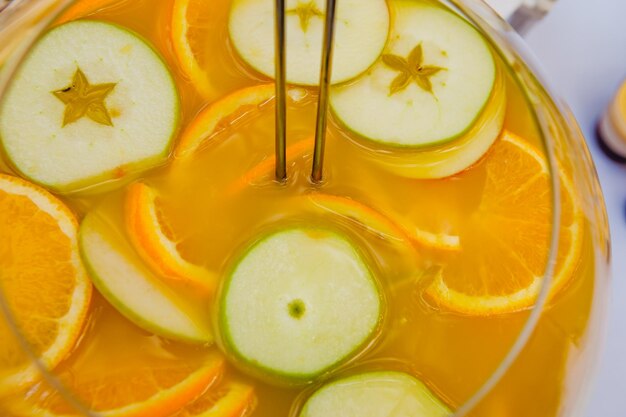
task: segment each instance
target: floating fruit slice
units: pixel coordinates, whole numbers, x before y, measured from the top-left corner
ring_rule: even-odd
[[[59,376],[60,381],[67,390],[87,408],[98,415],[110,417],[168,417],[196,399],[207,389],[212,389],[214,384],[224,372],[225,360],[220,353],[211,354],[200,366],[179,361],[155,367],[146,366],[142,367],[118,365],[116,371],[99,373],[65,373]],[[37,401],[36,406],[25,399],[10,405],[11,410],[19,417],[76,417],[85,415],[72,407],[59,392],[53,392],[46,396],[44,401]]]
[[[320,193],[313,193],[307,196],[313,204],[325,210],[347,219],[377,236],[389,240],[403,242],[410,242],[410,239],[406,231],[403,227],[381,213],[369,207],[364,204],[350,198]]]
[[[239,192],[251,184],[257,183],[261,180],[272,175],[275,169],[275,156],[273,154],[260,162],[242,175],[229,189],[230,193],[235,193]],[[293,160],[298,157],[302,156],[313,150],[314,140],[312,136],[288,146],[286,150],[286,159],[288,162]]]
[[[331,95],[331,104],[336,115],[348,128],[365,137],[386,145],[408,147],[412,148],[444,143],[459,137],[474,124],[492,95],[497,74],[495,62],[486,40],[466,21],[441,7],[420,1],[397,0],[392,3],[395,17],[390,43],[373,69],[355,82],[345,86],[333,87]]]
[[[421,382],[405,373],[390,371],[376,371],[351,376],[330,383],[324,386],[316,392],[308,399],[300,413],[300,417],[397,417],[405,416],[426,417],[445,417],[451,415],[451,410],[439,399]]]
[[[386,43],[390,24],[388,7],[384,0],[345,0],[337,3],[334,54],[331,82],[337,83],[352,79],[369,68],[380,55]],[[287,81],[294,84],[315,85],[319,82],[325,13],[325,0],[287,0],[286,5],[286,33]],[[239,55],[252,67],[268,77],[274,77],[274,9],[275,3],[271,0],[233,0],[229,18],[229,30],[230,38]]]
[[[485,315],[515,311],[532,306],[544,281],[542,277],[548,261],[554,205],[551,200],[551,179],[546,161],[536,149],[524,140],[506,131],[484,162],[486,177],[479,206],[464,224],[461,234],[464,249],[454,260],[447,264],[426,291],[427,295],[439,306],[462,313],[477,315]],[[553,295],[568,282],[577,266],[581,251],[583,236],[583,216],[574,198],[573,189],[567,174],[557,167],[561,185],[561,204],[559,245],[552,287]]]
[[[73,214],[56,198],[44,190],[18,178],[0,174],[0,228],[2,235],[0,246],[0,294],[3,299],[14,323],[34,353],[45,367],[52,368],[62,360],[73,347],[80,333],[90,300],[92,287],[80,259],[77,241],[77,223]],[[25,387],[39,377],[38,370],[22,346],[13,336],[4,316],[4,312],[0,312],[0,396]]]
[[[142,328],[162,336],[197,343],[210,343],[213,339],[210,329],[209,313],[195,306],[191,299],[187,299],[164,283],[149,270],[129,244],[110,222],[106,215],[96,210],[88,214],[81,224],[79,236],[79,243],[83,257],[95,285],[105,298],[130,320]]]
[[[210,389],[198,399],[188,405],[178,413],[171,417],[244,417],[250,415],[256,405],[256,396],[253,387],[247,384],[231,380],[227,380],[221,382],[218,386]]]
[[[224,76],[218,77],[213,71],[233,64],[216,61],[219,56],[227,55],[229,46],[224,40],[226,36],[225,23],[227,19],[229,2],[221,1],[189,0],[174,0],[173,4],[171,24],[171,37],[173,49],[183,71],[191,81],[201,95],[208,99],[219,95],[221,85],[224,81]],[[212,77],[220,81],[213,83]]]
[[[321,229],[289,229],[271,234],[258,241],[238,262],[225,283],[221,294],[219,320],[225,346],[254,371],[294,380],[304,381],[314,378],[359,351],[375,332],[380,322],[382,311],[381,298],[372,274],[361,255],[343,236]]]
[[[179,120],[179,101],[174,81],[160,56],[139,35],[109,23],[78,20],[56,27],[42,37],[30,52],[11,83],[0,105],[0,138],[10,162],[22,174],[41,184],[60,192],[70,192],[101,182],[121,177],[127,173],[147,168],[164,161],[168,154]]]
[[[54,23],[57,24],[65,23],[76,19],[83,18],[102,10],[119,7],[123,0],[82,0],[82,1],[73,3],[69,6],[56,18]]]
[[[134,247],[143,259],[147,263],[160,275],[176,280],[180,280],[191,283],[211,293],[215,288],[217,283],[217,277],[205,268],[191,263],[183,258],[179,252],[175,239],[166,224],[159,205],[159,197],[157,191],[143,183],[135,183],[128,187],[125,208],[125,222],[127,232]]]
[[[213,103],[201,112],[196,117],[186,128],[175,151],[175,157],[187,157],[199,149],[215,135],[221,132],[233,123],[249,114],[262,108],[275,97],[275,84],[264,84],[238,90],[224,97]],[[296,103],[303,99],[307,94],[301,89],[291,87],[288,91],[288,98],[291,102]]]
[[[249,112],[257,109],[271,100],[275,94],[275,88],[274,84],[265,84],[263,85],[249,87],[236,91],[224,97],[213,103],[196,116],[196,117],[187,127],[184,131],[178,144],[175,153],[176,157],[187,156],[191,154],[201,147],[202,143],[229,126],[233,122],[242,117]]]

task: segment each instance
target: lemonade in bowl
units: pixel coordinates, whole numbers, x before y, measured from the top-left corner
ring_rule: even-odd
[[[275,2],[268,0],[80,0],[31,5],[19,1],[4,12],[6,43],[0,75],[0,219],[4,238],[0,242],[0,412],[1,416],[306,417],[574,416],[582,407],[600,340],[607,286],[608,234],[602,197],[584,142],[568,112],[552,99],[514,47],[516,35],[485,6],[476,2],[421,0],[337,0],[335,38],[322,181],[311,180],[326,1],[288,0],[285,5],[286,61],[286,180],[275,179]]]

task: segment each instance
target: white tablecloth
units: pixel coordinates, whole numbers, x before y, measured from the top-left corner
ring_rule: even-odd
[[[606,200],[612,234],[613,252],[612,297],[610,309],[607,340],[587,413],[587,417],[626,417],[626,166],[615,163],[608,159],[597,146],[594,135],[595,123],[620,83],[626,76],[626,0],[559,0],[553,11],[525,37],[539,59],[554,90],[568,102],[581,126],[595,160]]]

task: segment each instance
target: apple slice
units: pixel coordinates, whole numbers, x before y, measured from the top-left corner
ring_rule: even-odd
[[[380,324],[383,306],[381,296],[373,276],[361,255],[345,237],[324,229],[304,228],[293,228],[276,232],[263,238],[250,248],[227,277],[219,299],[219,317],[220,331],[225,347],[254,373],[286,379],[290,382],[305,382],[313,379],[359,352],[373,336]]]
[[[330,99],[332,110],[341,123],[368,142],[372,148],[395,152],[395,158],[402,161],[402,156],[438,146],[451,145],[454,140],[462,140],[470,135],[468,141],[477,143],[471,153],[452,169],[418,176],[438,177],[452,174],[469,166],[482,156],[498,136],[502,126],[505,102],[500,72],[487,42],[481,34],[465,20],[440,6],[423,1],[394,0],[391,4],[394,19],[390,41],[380,59],[369,72],[352,83],[332,87]],[[434,153],[442,152],[440,147]]]
[[[301,417],[402,417],[406,416],[419,417],[446,417],[451,415],[451,410],[439,399],[420,381],[405,373],[394,371],[375,371],[353,375],[333,382],[323,386],[306,401],[299,415]]]
[[[79,20],[58,26],[47,33],[36,43],[17,72],[0,104],[0,137],[6,154],[12,166],[24,176],[57,192],[71,192],[162,163],[167,157],[179,123],[179,99],[174,81],[162,59],[152,47],[135,33],[113,24],[95,21]]]
[[[362,73],[374,63],[381,53],[386,42],[390,24],[388,7],[385,0],[343,0],[337,2],[334,57],[331,81],[337,83],[351,79]],[[325,0],[286,0],[286,41],[287,81],[294,84],[317,85],[319,82],[325,13]],[[271,0],[233,0],[229,20],[229,32],[232,43],[243,60],[256,70],[270,77],[274,77],[274,16],[275,2]]]
[[[79,232],[79,245],[83,259],[94,284],[103,296],[122,314],[137,325],[157,335],[189,342],[206,344],[214,341],[210,327],[210,315],[190,300],[186,299],[179,293],[156,277],[134,251],[129,243],[104,212],[97,209],[87,215],[81,224]]]

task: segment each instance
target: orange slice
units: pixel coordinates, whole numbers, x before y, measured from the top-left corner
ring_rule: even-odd
[[[464,223],[461,238],[462,251],[445,266],[425,292],[437,305],[462,313],[477,315],[487,315],[521,310],[532,306],[542,286],[544,272],[547,265],[552,228],[552,220],[551,179],[546,160],[533,146],[509,132],[505,132],[483,162],[486,176],[481,198],[477,208]],[[584,217],[574,198],[572,185],[567,175],[561,168],[557,168],[561,186],[561,205],[559,241],[555,272],[551,288],[552,294],[556,294],[571,278],[577,265],[582,247]]]
[[[85,407],[98,415],[108,417],[168,417],[196,399],[216,382],[224,372],[225,360],[221,354],[215,352],[199,367],[192,364],[179,361],[164,367],[124,367],[105,374],[81,374],[67,373],[59,376],[60,381],[68,391]],[[23,399],[10,406],[13,413],[20,416],[39,417],[71,417],[83,415],[68,403],[59,392],[46,395],[44,401],[37,401],[37,405],[29,404]]]
[[[346,198],[318,193],[311,196],[312,201],[318,206],[359,222],[364,226],[396,240],[403,240],[408,238],[411,242],[419,246],[444,251],[458,251],[461,247],[459,235],[432,232],[411,224],[407,221],[396,219],[392,220],[379,212],[356,201]],[[229,190],[233,194],[239,192],[251,184],[258,182],[262,178],[271,176],[275,168],[275,155],[271,155],[246,172],[241,178],[233,183]],[[312,152],[314,144],[314,137],[309,137],[286,147],[286,159],[289,161]]]
[[[112,7],[120,7],[120,0],[82,0],[74,3],[68,7],[59,15],[55,21],[55,24],[63,23],[80,18],[86,17],[103,9],[108,9]]]
[[[350,198],[327,194],[317,193],[312,193],[308,197],[313,204],[323,209],[346,219],[374,234],[385,239],[398,242],[411,242],[411,241],[405,228],[387,216],[376,210],[364,204]]]
[[[239,192],[251,184],[255,183],[264,178],[272,175],[275,169],[275,156],[274,154],[264,159],[247,171],[229,187],[229,193],[235,193]],[[314,137],[309,137],[291,145],[286,148],[286,158],[288,162],[308,153],[312,152],[314,143]]]
[[[202,95],[207,98],[216,93],[216,89],[211,80],[207,68],[215,63],[210,62],[215,58],[211,55],[212,49],[208,43],[213,39],[223,39],[220,35],[217,22],[226,20],[228,2],[207,2],[200,0],[174,0],[173,5],[171,27],[171,35],[173,48],[182,69]]]
[[[252,386],[236,381],[227,380],[222,382],[214,389],[212,388],[199,398],[188,405],[178,413],[171,417],[242,417],[250,415],[256,406],[256,398],[254,390]]]
[[[76,343],[85,319],[92,292],[92,286],[81,261],[77,244],[77,222],[72,212],[60,201],[44,189],[12,176],[0,174],[0,228],[2,235],[0,242],[0,295],[6,303],[14,322],[32,351],[46,368],[53,368],[67,355]],[[0,396],[29,385],[39,378],[39,372],[15,337],[0,311]]]
[[[275,85],[271,83],[244,88],[236,91],[214,102],[197,115],[184,131],[175,152],[177,158],[189,156],[199,149],[212,138],[242,118],[261,109],[275,98]],[[298,88],[290,88],[288,92],[288,99],[292,102],[300,102],[306,95],[306,91]]]
[[[157,191],[144,183],[134,183],[128,187],[125,205],[125,217],[126,229],[133,245],[144,261],[162,276],[176,280],[180,280],[191,283],[207,291],[211,292],[216,288],[217,276],[205,268],[191,263],[182,257],[178,249],[175,236],[168,224],[161,208],[160,198]]]

